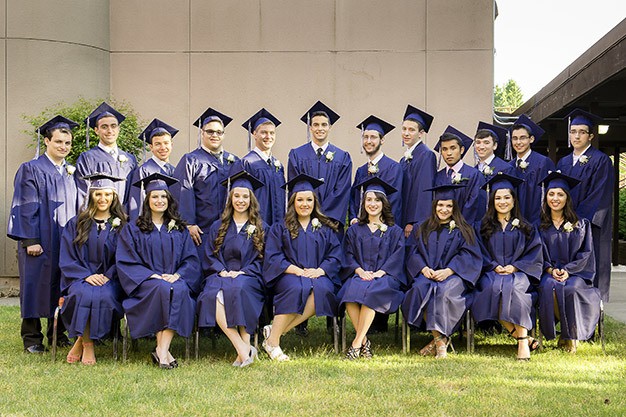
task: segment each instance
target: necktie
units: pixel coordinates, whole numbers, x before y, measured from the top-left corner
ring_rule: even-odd
[[[317,155],[318,159],[320,159],[323,151],[322,148],[318,148],[317,151]]]
[[[268,161],[266,161],[269,166],[272,166],[272,162],[271,157],[266,160]]]
[[[519,168],[522,161],[522,159],[517,159],[516,164],[517,167]]]
[[[223,151],[221,152],[213,153],[214,156],[219,160],[220,164],[223,164]]]
[[[448,169],[447,173],[447,177],[451,180],[454,174],[454,173],[453,169]]]
[[[115,149],[111,149],[113,150],[109,151],[110,155],[115,159],[116,157],[116,153]]]

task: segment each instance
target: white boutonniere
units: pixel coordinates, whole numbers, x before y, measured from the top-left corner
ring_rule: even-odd
[[[449,235],[456,227],[456,222],[453,220],[451,220],[448,225],[449,231]]]
[[[412,152],[408,149],[404,152],[404,157],[407,162],[411,161],[413,158]]]
[[[251,239],[250,238],[254,233],[256,229],[256,226],[252,224],[248,224],[247,229],[246,227],[247,239]]]
[[[118,161],[122,164],[128,161],[128,157],[125,155],[120,153],[118,156]]]
[[[571,222],[567,221],[563,226],[563,230],[568,233],[572,232],[574,229],[574,228]]]
[[[381,232],[381,236],[388,230],[388,226],[386,224],[382,223],[381,223],[377,225],[378,228]]]
[[[494,173],[493,168],[488,165],[485,165],[482,172],[486,177],[491,175]]]
[[[333,161],[335,152],[327,151],[325,155],[325,158],[326,162],[330,162]]]
[[[370,164],[367,170],[369,174],[375,174],[379,172],[379,169],[377,164]]]
[[[518,218],[514,218],[511,222],[511,230],[512,230],[519,227],[520,223],[520,220]]]
[[[111,219],[110,223],[111,225],[111,230],[113,230],[117,228],[121,225],[121,219],[117,217]]]
[[[234,155],[230,154],[229,153],[226,159],[228,164],[231,164],[235,162],[235,158]]]
[[[168,224],[167,229],[168,233],[171,233],[171,231],[177,228],[177,225],[175,220],[173,218]]]
[[[579,159],[579,163],[582,165],[584,165],[588,163],[590,158],[586,155],[582,155]]]
[[[311,225],[313,232],[321,227],[321,223],[318,218],[313,218],[311,221]]]
[[[528,167],[529,163],[526,161],[520,161],[519,166],[522,170],[524,170]]]
[[[282,165],[281,164],[279,160],[275,158],[273,162],[273,164],[275,168],[276,172],[280,172],[279,171]]]
[[[76,169],[76,167],[72,165],[67,164],[65,167],[66,171],[69,176],[73,175]]]
[[[459,184],[463,181],[467,181],[470,179],[462,177],[460,173],[454,173],[451,180],[452,184]]]

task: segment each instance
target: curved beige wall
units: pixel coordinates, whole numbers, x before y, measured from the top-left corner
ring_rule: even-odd
[[[478,121],[491,119],[493,75],[493,0],[237,0],[155,0],[63,1],[63,10],[49,7],[47,1],[0,0],[0,33],[5,33],[0,52],[7,99],[0,102],[4,135],[0,144],[5,151],[3,225],[12,190],[12,180],[18,163],[32,156],[19,139],[25,126],[18,115],[32,113],[60,99],[72,100],[80,96],[110,95],[130,102],[147,121],[156,116],[179,128],[172,157],[174,164],[184,153],[196,147],[197,135],[190,123],[210,105],[235,118],[227,130],[226,148],[240,155],[246,154],[246,131],[239,125],[263,106],[284,122],[277,130],[276,155],[285,162],[289,149],[306,141],[306,127],[298,118],[319,98],[342,115],[331,134],[333,142],[351,152],[355,167],[366,162],[360,151],[360,133],[354,126],[371,113],[399,126],[407,102],[424,109],[436,117],[426,142],[431,146],[449,123],[471,135]],[[384,150],[397,160],[403,154],[399,127],[388,135]],[[0,275],[14,274],[14,243],[4,240],[6,259],[0,267]],[[72,26],[50,25],[48,21],[62,18]],[[59,64],[60,56],[72,65]],[[6,135],[12,138],[12,146],[7,146]]]

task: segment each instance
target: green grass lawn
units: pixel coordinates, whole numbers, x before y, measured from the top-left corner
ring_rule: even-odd
[[[291,333],[283,338],[283,348],[293,359],[288,363],[272,363],[263,355],[262,360],[245,369],[230,367],[235,355],[226,338],[220,337],[214,351],[208,338],[201,339],[200,361],[183,362],[177,370],[162,371],[151,364],[148,356],[154,344],[148,340],[139,340],[138,351],[130,353],[127,363],[113,361],[111,343],[97,348],[98,365],[91,367],[64,363],[67,348],[60,350],[58,360],[52,364],[50,355],[36,356],[23,354],[19,331],[19,308],[0,306],[0,415],[37,416],[102,416],[274,415],[323,416],[337,415],[536,416],[626,415],[626,326],[607,318],[606,356],[599,345],[583,343],[575,356],[556,349],[556,341],[548,342],[542,352],[533,354],[529,364],[514,361],[516,350],[513,339],[506,336],[476,336],[476,354],[466,355],[464,346],[457,342],[458,355],[451,354],[446,361],[420,357],[416,352],[428,341],[427,334],[412,332],[412,355],[403,355],[400,345],[394,342],[392,324],[389,334],[371,336],[375,358],[369,361],[345,361],[333,353],[330,337],[325,334],[325,320],[311,320],[311,335],[303,339]],[[177,337],[171,353],[182,360],[184,348],[183,340]]]

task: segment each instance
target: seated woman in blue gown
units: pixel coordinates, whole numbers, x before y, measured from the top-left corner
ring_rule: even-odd
[[[61,312],[62,317],[70,336],[77,338],[66,359],[68,363],[75,363],[79,361],[86,365],[92,365],[96,363],[93,340],[103,339],[111,333],[113,321],[120,319],[123,315],[121,300],[123,293],[119,285],[115,262],[115,251],[118,233],[126,223],[127,216],[116,192],[114,182],[122,180],[105,174],[95,174],[85,177],[89,182],[87,207],[80,214],[69,221],[64,230],[61,241],[59,265],[62,274],[61,289],[65,299]]]
[[[156,335],[157,344],[156,349],[152,354],[152,360],[163,369],[171,369],[178,366],[176,359],[170,354],[169,347],[175,333],[188,338],[191,334],[195,319],[195,301],[192,296],[198,292],[201,278],[200,264],[196,248],[177,210],[177,204],[167,188],[178,180],[156,172],[132,185],[144,187],[146,196],[142,206],[142,211],[136,223],[129,223],[120,234],[116,256],[118,273],[121,285],[128,297],[123,303],[132,339]]]
[[[404,273],[404,238],[403,231],[395,222],[387,196],[398,190],[377,177],[371,178],[354,187],[363,190],[358,222],[349,227],[343,241],[344,260],[342,273],[343,285],[337,297],[345,307],[357,334],[346,354],[346,358],[352,360],[361,357],[372,358],[371,342],[367,337],[367,333],[377,312],[385,314],[395,312],[401,304],[404,295],[400,288],[406,285],[406,277]]]
[[[251,335],[255,332],[264,303],[265,295],[262,273],[262,259],[264,252],[265,226],[260,216],[259,205],[253,190],[263,186],[262,182],[245,171],[240,171],[221,184],[230,186],[226,206],[220,221],[214,223],[210,229],[205,253],[201,261],[205,279],[202,293],[198,296],[198,327],[214,327],[217,323],[238,352],[233,366],[245,367],[251,364],[257,356],[257,350],[250,344]]]
[[[580,181],[556,171],[551,173],[542,180],[546,192],[541,217],[540,234],[543,246],[544,262],[544,270],[539,287],[539,321],[541,330],[548,340],[556,338],[556,323],[560,322],[561,331],[558,344],[571,354],[577,351],[577,341],[590,339],[593,335],[600,316],[600,291],[592,285],[595,274],[595,262],[591,226],[588,220],[579,218],[574,210],[570,189],[578,185]]]
[[[412,232],[407,243],[406,271],[413,284],[406,294],[402,307],[403,316],[410,325],[420,327],[425,323],[427,330],[431,331],[433,338],[419,353],[424,356],[434,355],[438,360],[446,357],[450,336],[457,329],[466,310],[471,301],[470,292],[480,273],[481,254],[473,229],[464,219],[454,195],[456,189],[464,185],[441,185],[431,189],[434,193],[430,217]]]
[[[483,257],[483,274],[477,284],[472,307],[472,311],[476,321],[498,320],[511,336],[518,340],[517,360],[530,360],[530,351],[536,349],[538,342],[528,336],[528,330],[533,328],[532,312],[536,295],[534,286],[539,283],[543,262],[541,244],[537,230],[521,217],[520,206],[515,189],[523,180],[501,172],[494,176],[482,187],[489,192],[489,200],[487,212],[482,221],[480,229],[480,240]]]
[[[284,222],[274,223],[267,235],[263,274],[266,284],[273,295],[274,313],[274,323],[263,328],[264,337],[263,347],[271,359],[281,361],[290,360],[280,347],[280,339],[282,335],[311,316],[335,316],[337,311],[336,290],[340,284],[339,275],[342,256],[335,223],[321,212],[319,200],[314,190],[324,182],[304,174],[300,174],[284,185],[290,195]]]

